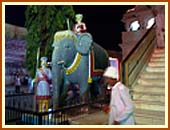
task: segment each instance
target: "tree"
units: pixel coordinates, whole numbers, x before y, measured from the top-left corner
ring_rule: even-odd
[[[35,74],[36,68],[37,59],[36,61],[37,53],[37,51],[40,46],[40,56],[47,56],[50,61],[51,59],[52,51],[53,47],[52,49],[53,38],[56,31],[62,30],[66,30],[67,28],[67,24],[66,19],[69,18],[70,24],[70,26],[72,26],[75,13],[72,6],[70,5],[65,6],[59,5],[28,5],[25,13],[26,21],[25,25],[27,29],[28,33],[27,37],[26,38],[27,43],[26,46],[26,68],[30,71],[32,78]]]

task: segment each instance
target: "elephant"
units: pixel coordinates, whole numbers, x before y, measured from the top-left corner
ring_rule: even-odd
[[[108,65],[108,55],[105,49],[100,46],[94,42],[90,33],[83,33],[78,35],[74,34],[75,33],[70,30],[66,30],[62,31],[55,32],[53,44],[52,61],[52,71],[53,97],[53,106],[54,108],[58,108],[63,101],[63,97],[66,95],[67,89],[67,84],[71,83],[75,83],[79,84],[80,88],[80,97],[84,97],[88,95],[89,87],[89,83],[95,79],[97,77],[101,77],[103,72]],[[96,65],[99,69],[95,69]],[[92,72],[92,69],[94,69],[94,72]]]

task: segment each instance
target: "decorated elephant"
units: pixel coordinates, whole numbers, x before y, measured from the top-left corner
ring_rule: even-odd
[[[97,77],[101,77],[105,68],[108,66],[108,56],[106,51],[101,47],[95,43],[93,42],[92,37],[89,33],[83,33],[79,35],[75,35],[72,31],[68,30],[66,31],[60,31],[55,33],[54,37],[53,48],[54,46],[52,57],[52,68],[53,80],[52,78],[53,86],[53,106],[54,108],[58,107],[61,102],[63,102],[63,98],[66,94],[67,90],[67,84],[72,83],[74,83],[79,84],[80,88],[80,96],[83,97],[87,95],[89,88],[89,83],[92,83],[95,78]]]

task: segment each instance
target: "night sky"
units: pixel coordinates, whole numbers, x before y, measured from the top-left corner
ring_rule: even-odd
[[[134,7],[135,6],[123,5],[75,5],[77,6],[73,6],[75,13],[82,13],[84,17],[83,20],[83,22],[85,22],[87,27],[87,31],[91,33],[95,42],[96,42],[106,49],[118,51],[121,51],[120,46],[119,48],[118,44],[121,43],[121,32],[124,31],[124,26],[122,22],[121,23],[122,16],[127,10]],[[5,8],[5,22],[8,23],[24,27],[25,19],[24,10],[25,12],[26,6],[20,5],[6,5]]]

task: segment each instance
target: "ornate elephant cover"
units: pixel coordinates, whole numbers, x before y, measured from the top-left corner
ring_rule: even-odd
[[[94,46],[92,50],[91,51],[91,67],[92,65],[91,69],[91,73],[92,77],[95,76],[101,76],[103,73],[105,69],[108,65],[108,55],[106,51],[98,45],[95,43],[93,43],[93,47]]]

